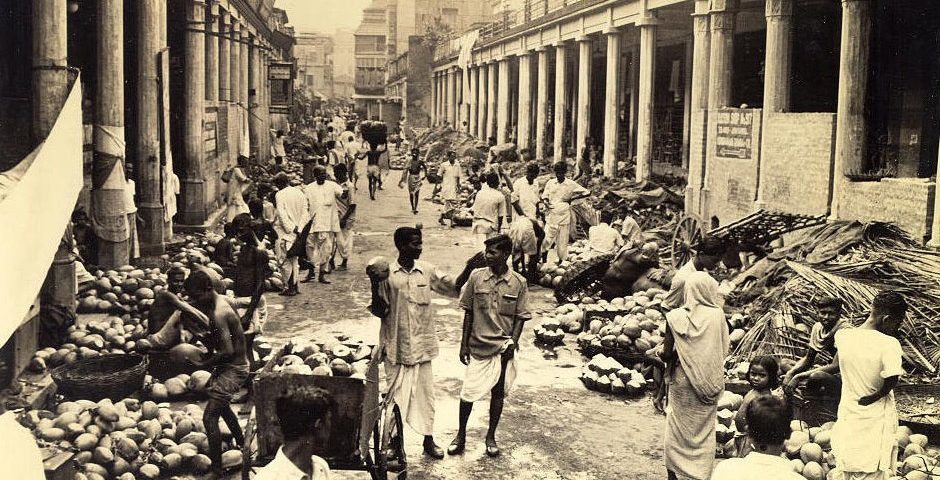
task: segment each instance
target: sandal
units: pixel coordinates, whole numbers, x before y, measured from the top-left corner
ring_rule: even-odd
[[[485,439],[486,449],[486,455],[492,458],[497,457],[501,454],[501,452],[494,439]]]

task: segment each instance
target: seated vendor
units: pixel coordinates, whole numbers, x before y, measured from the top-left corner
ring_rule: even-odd
[[[613,219],[613,213],[608,210],[600,212],[600,220],[599,224],[589,228],[588,235],[588,245],[589,249],[592,254],[608,254],[617,252],[620,247],[624,245],[624,240],[619,232],[610,225]]]
[[[836,351],[834,341],[835,335],[840,329],[853,327],[848,320],[841,317],[843,303],[841,299],[827,296],[819,299],[816,304],[820,317],[815,325],[811,328],[809,343],[806,353],[786,375],[784,379],[784,384],[789,390],[805,384],[805,393],[813,395],[837,395],[841,386],[841,380],[838,374],[831,374],[824,371],[820,368],[814,368],[819,355],[824,354],[834,358]]]

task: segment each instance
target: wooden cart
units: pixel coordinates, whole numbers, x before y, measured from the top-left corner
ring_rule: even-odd
[[[318,449],[318,455],[326,460],[332,470],[368,471],[373,480],[388,480],[390,471],[397,474],[394,478],[404,480],[408,472],[402,434],[403,426],[400,412],[383,401],[379,394],[378,361],[371,362],[365,380],[355,378],[273,372],[273,368],[287,347],[283,347],[256,375],[253,382],[253,414],[249,419],[245,434],[243,479],[248,480],[251,469],[266,464],[272,459],[283,442],[275,405],[276,399],[297,386],[314,386],[326,390],[333,397],[335,409],[332,413],[331,430],[327,442]]]

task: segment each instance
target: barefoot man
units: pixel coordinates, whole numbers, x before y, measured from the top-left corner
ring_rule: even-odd
[[[527,305],[527,282],[523,276],[509,268],[508,260],[512,250],[512,243],[508,235],[500,234],[486,240],[485,258],[488,268],[480,268],[473,271],[462,291],[460,305],[465,311],[462,340],[459,354],[461,362],[468,366],[460,394],[459,426],[457,435],[448,448],[448,453],[454,455],[464,452],[466,440],[466,427],[474,402],[481,400],[490,394],[489,425],[485,441],[487,456],[494,457],[500,454],[495,437],[495,432],[501,416],[505,397],[514,382],[516,374],[515,352],[518,348],[523,324],[532,317]]]
[[[435,405],[434,381],[431,361],[438,356],[438,340],[436,334],[436,322],[431,310],[431,291],[455,298],[458,294],[452,276],[441,273],[431,264],[418,260],[422,252],[422,234],[420,228],[402,227],[394,232],[394,242],[399,254],[397,261],[389,263],[387,269],[371,264],[367,269],[372,285],[372,313],[381,319],[379,358],[384,359],[388,384],[388,396],[400,411],[405,422],[424,437],[424,454],[436,459],[442,459],[445,453],[433,440],[433,428]]]
[[[208,384],[208,393],[209,399],[203,415],[203,420],[209,445],[209,457],[212,463],[212,477],[222,478],[222,441],[219,423],[220,416],[232,432],[234,441],[240,446],[245,441],[236,415],[230,406],[231,399],[237,393],[248,378],[249,369],[246,353],[246,343],[239,317],[228,301],[214,290],[210,276],[201,270],[196,270],[185,280],[185,289],[199,310],[209,317],[209,334],[202,340],[210,352],[205,358],[192,362],[199,368],[214,368]]]

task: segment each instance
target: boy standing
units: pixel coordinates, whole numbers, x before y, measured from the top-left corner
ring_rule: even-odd
[[[749,404],[745,412],[748,429],[748,438],[754,449],[745,457],[726,460],[717,464],[712,475],[711,480],[738,480],[750,478],[760,478],[764,480],[804,480],[803,476],[794,472],[789,460],[780,456],[784,449],[784,442],[790,434],[789,424],[792,416],[788,407],[784,401],[772,395],[759,396]]]
[[[467,367],[460,395],[459,427],[457,435],[448,448],[448,453],[454,455],[464,452],[466,437],[466,425],[475,402],[490,394],[489,427],[485,441],[487,455],[493,457],[501,454],[495,439],[495,432],[500,419],[506,394],[513,384],[516,376],[516,361],[514,355],[519,346],[519,340],[524,322],[531,318],[527,303],[527,283],[523,276],[511,270],[507,262],[513,246],[508,235],[501,234],[486,240],[485,259],[488,267],[473,270],[461,293],[460,305],[465,311],[460,359]]]
[[[842,375],[842,387],[837,419],[832,431],[832,450],[837,460],[837,480],[885,480],[893,474],[897,458],[897,444],[895,436],[898,426],[898,415],[893,390],[903,372],[901,346],[896,337],[907,312],[906,300],[898,292],[884,291],[875,296],[869,318],[860,327],[840,330],[835,334],[835,345],[838,351],[835,364]]]

